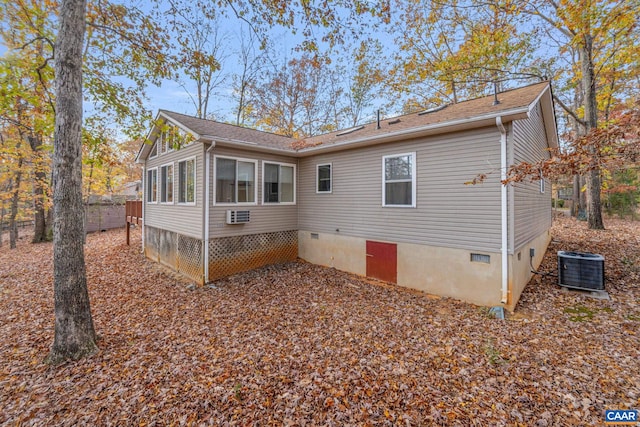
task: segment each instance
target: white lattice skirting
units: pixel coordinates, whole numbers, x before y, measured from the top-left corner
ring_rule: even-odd
[[[204,280],[203,248],[202,240],[186,236],[173,232],[145,225],[145,253],[147,257],[171,268],[200,284],[241,272],[267,265],[295,260],[298,255],[298,243],[296,230],[227,237],[210,239],[208,243],[209,247],[209,275],[208,280]]]
[[[298,243],[296,230],[277,232],[209,239],[209,280],[213,280],[233,274],[267,265],[295,260],[298,255]]]

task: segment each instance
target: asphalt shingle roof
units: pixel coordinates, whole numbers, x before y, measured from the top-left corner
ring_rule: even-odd
[[[195,117],[165,110],[159,110],[162,114],[176,121],[202,137],[254,144],[263,147],[294,151],[307,147],[324,146],[370,138],[381,137],[400,131],[432,125],[452,123],[484,116],[498,115],[502,113],[529,107],[549,85],[548,81],[502,92],[497,94],[498,103],[495,103],[494,95],[487,96],[453,104],[444,105],[431,111],[414,113],[385,119],[380,121],[380,129],[377,128],[377,122],[372,122],[350,129],[337,131],[300,140],[276,134]]]
[[[160,110],[161,113],[171,118],[201,136],[205,136],[235,141],[239,141],[253,143],[274,148],[287,149],[291,149],[291,144],[293,140],[289,137],[229,124],[203,119],[166,110]]]
[[[494,95],[442,106],[434,111],[426,113],[421,112],[404,115],[381,120],[379,130],[376,122],[365,124],[362,128],[346,134],[344,130],[334,132],[308,138],[304,140],[306,144],[314,146],[348,142],[349,141],[377,135],[383,136],[397,131],[442,123],[471,119],[475,117],[494,114],[527,107],[537,98],[548,85],[548,81],[498,93],[498,104],[494,104]]]

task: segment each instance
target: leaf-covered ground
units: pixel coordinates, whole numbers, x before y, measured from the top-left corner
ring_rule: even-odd
[[[437,298],[389,285],[377,284],[352,275],[302,262],[260,269],[216,283],[215,288],[188,289],[185,282],[143,258],[137,246],[124,246],[124,230],[89,235],[86,248],[90,295],[101,352],[89,359],[53,368],[42,363],[53,338],[51,244],[33,245],[22,239],[17,250],[0,248],[0,425],[464,425],[523,425],[554,426],[603,424],[604,409],[640,407],[640,224],[609,219],[606,231],[588,231],[584,223],[562,218],[555,220],[552,243],[540,270],[556,272],[556,250],[580,250],[604,254],[606,261],[607,288],[612,300],[592,299],[580,293],[560,290],[555,278],[538,276],[528,285],[515,312],[504,321],[493,318],[482,308],[445,298]]]

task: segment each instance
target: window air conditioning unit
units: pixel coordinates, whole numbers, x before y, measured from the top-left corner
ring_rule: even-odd
[[[246,210],[227,210],[227,214],[226,223],[229,224],[235,224],[250,223],[250,211]]]
[[[604,290],[604,259],[603,255],[579,252],[558,251],[558,271],[559,285],[563,287],[585,290],[594,291]]]

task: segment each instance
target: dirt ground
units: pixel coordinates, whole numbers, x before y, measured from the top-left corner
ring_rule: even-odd
[[[188,283],[141,256],[139,231],[134,234],[134,246],[126,247],[124,229],[88,235],[86,248],[88,283],[100,352],[89,359],[52,368],[42,363],[53,340],[52,244],[31,245],[27,237],[20,240],[17,250],[9,250],[6,234],[0,255],[0,425],[261,425],[511,425],[542,426],[603,425],[605,409],[640,408],[640,222],[607,219],[605,231],[589,231],[584,223],[561,217],[554,219],[553,238],[540,271],[556,271],[557,250],[577,250],[604,254],[608,300],[594,299],[584,293],[563,291],[552,276],[536,276],[526,288],[514,313],[503,320],[492,318],[486,309],[447,298],[438,298],[390,285],[380,285],[346,273],[301,262],[267,267],[216,282],[214,286],[189,290]]]

